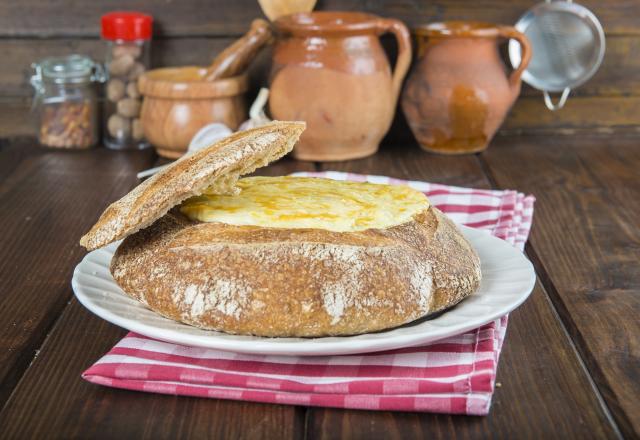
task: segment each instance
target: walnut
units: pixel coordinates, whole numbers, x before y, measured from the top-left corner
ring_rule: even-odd
[[[125,84],[121,79],[113,78],[108,81],[106,88],[106,94],[109,101],[116,102],[125,97]]]
[[[135,62],[128,72],[127,77],[128,81],[133,81],[137,80],[140,75],[145,72],[145,68],[144,65],[138,62]]]
[[[129,119],[122,117],[117,114],[113,114],[108,120],[107,125],[108,131],[110,135],[114,138],[121,139],[128,138],[131,133],[131,122]]]
[[[136,59],[140,57],[142,51],[140,46],[134,43],[135,44],[117,44],[113,46],[112,51],[112,58],[119,58],[128,55]]]
[[[126,86],[126,94],[131,98],[137,99],[141,96],[137,85],[135,81],[131,81],[133,82],[129,82]]]
[[[110,63],[108,68],[110,73],[115,76],[123,76],[128,74],[132,68],[136,63],[134,59],[131,55],[124,55],[117,58],[112,59]]]
[[[124,117],[133,118],[138,116],[141,108],[141,104],[139,100],[131,98],[125,98],[118,101],[117,106],[117,113]]]
[[[134,140],[142,140],[144,136],[143,126],[142,123],[141,119],[137,118],[132,121],[132,136]]]

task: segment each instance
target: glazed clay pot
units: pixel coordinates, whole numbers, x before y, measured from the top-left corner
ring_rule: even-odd
[[[424,150],[446,154],[458,154],[479,152],[484,150],[501,124],[520,92],[521,76],[528,64],[531,56],[530,44],[524,35],[511,27],[471,22],[447,22],[431,24],[417,29],[418,47],[418,61],[408,79],[402,98],[402,108],[414,135]],[[522,62],[509,76],[499,54],[499,44],[508,39],[516,39],[522,45]]]
[[[248,117],[244,95],[248,87],[248,79],[247,74],[213,81],[205,81],[204,78],[207,73],[207,67],[186,67],[156,69],[145,73],[139,78],[139,88],[144,97],[141,113],[141,119],[145,136],[155,148],[160,156],[172,159],[178,158],[185,153],[192,138],[204,125],[219,121],[234,130]]]
[[[275,23],[277,35],[273,56],[270,91],[270,110],[272,118],[283,120],[303,120],[307,122],[307,128],[292,153],[297,159],[318,161],[343,160],[364,157],[375,153],[382,138],[388,130],[392,121],[401,85],[410,63],[411,55],[410,37],[407,28],[399,21],[356,12],[315,12],[295,14],[280,18]],[[393,75],[386,55],[379,41],[379,35],[392,32],[398,41],[399,53]]]

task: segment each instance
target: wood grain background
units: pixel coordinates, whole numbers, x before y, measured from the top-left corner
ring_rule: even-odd
[[[155,19],[153,50],[153,66],[192,64],[206,64],[218,52],[246,30],[251,20],[263,15],[256,0],[162,0],[99,0],[80,2],[72,0],[29,0],[13,1],[0,1],[0,53],[3,59],[0,65],[0,103],[5,113],[0,120],[0,138],[32,134],[27,111],[32,92],[28,82],[31,62],[46,56],[81,52],[102,61],[104,48],[99,38],[99,17],[106,12],[120,9],[139,10],[152,14]],[[603,24],[607,40],[607,51],[601,68],[591,80],[573,92],[565,109],[554,113],[545,109],[540,92],[526,86],[502,129],[502,133],[533,133],[570,134],[582,131],[628,133],[640,133],[640,4],[640,0],[584,0],[583,4],[593,11]],[[433,21],[455,19],[478,20],[512,24],[529,8],[535,4],[536,0],[401,0],[393,1],[371,0],[320,0],[317,9],[330,10],[360,10],[401,19],[411,27]],[[265,83],[269,60],[268,53],[263,53],[252,66],[252,92]],[[400,141],[410,139],[403,117],[399,114],[388,140]]]

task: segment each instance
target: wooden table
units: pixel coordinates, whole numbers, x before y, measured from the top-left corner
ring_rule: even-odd
[[[285,159],[259,172],[266,174],[284,174],[300,170],[342,170],[482,188],[513,188],[537,196],[533,230],[527,252],[540,278],[530,299],[511,315],[490,416],[474,417],[311,408],[147,394],[92,385],[80,379],[81,372],[112,347],[126,332],[89,313],[74,299],[70,285],[72,270],[85,253],[77,241],[108,203],[122,195],[138,182],[134,174],[158,161],[152,152],[119,153],[100,149],[83,152],[60,152],[36,148],[29,139],[2,142],[0,153],[0,281],[0,438],[80,437],[85,438],[333,438],[488,438],[640,438],[640,142],[638,137],[581,135],[577,136],[498,137],[484,154],[458,157],[431,156],[414,146],[388,146],[372,158],[342,163],[312,164]]]

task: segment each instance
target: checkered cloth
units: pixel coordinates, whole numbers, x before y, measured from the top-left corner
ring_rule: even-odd
[[[416,411],[477,415],[488,414],[494,388],[497,365],[508,322],[506,316],[477,329],[427,345],[369,354],[311,357],[247,355],[164,343],[131,332],[108,353],[82,374],[83,378],[93,383],[114,387],[148,392],[285,404],[378,410]],[[473,227],[487,230],[522,250],[531,226],[534,198],[514,191],[478,190],[377,176],[332,172],[319,173],[299,173],[295,175],[328,177],[333,179],[407,185],[427,194],[431,202],[455,221]]]

